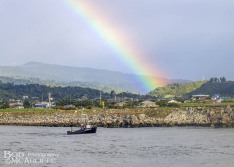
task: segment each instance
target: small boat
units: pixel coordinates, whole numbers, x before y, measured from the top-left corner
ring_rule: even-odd
[[[97,127],[98,126],[92,125],[84,125],[86,126],[81,126],[81,128],[77,130],[73,131],[71,128],[71,131],[67,131],[67,135],[80,134],[81,134],[96,133]]]

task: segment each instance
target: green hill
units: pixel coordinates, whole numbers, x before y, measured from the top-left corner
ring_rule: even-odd
[[[233,98],[234,94],[234,81],[228,81],[226,82],[222,82],[224,83],[218,82],[216,83],[208,82],[204,84],[199,88],[187,94],[189,96],[196,94],[204,94],[211,95],[211,96],[215,94],[220,94],[222,96],[232,96]]]
[[[157,88],[149,93],[149,95],[153,96],[162,97],[170,97],[181,96],[185,94],[187,94],[199,88],[204,84],[208,82],[206,81],[196,81],[198,82],[193,82],[185,84],[179,83],[169,84],[166,86]]]

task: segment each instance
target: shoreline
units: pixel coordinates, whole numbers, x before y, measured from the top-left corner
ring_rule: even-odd
[[[175,127],[180,128],[203,128],[220,129],[230,129],[234,128],[234,125],[230,126],[224,125],[154,125],[150,126],[146,125],[141,125],[143,126],[124,126],[120,127],[106,126],[96,126],[99,128],[117,129],[124,129],[128,128],[130,129],[147,128],[171,128]],[[72,126],[66,125],[62,125],[58,124],[54,125],[46,125],[24,124],[0,124],[0,128],[6,126],[23,127],[50,127],[48,128],[57,127],[63,127],[70,128]],[[79,125],[74,125],[73,128],[78,128],[81,126]]]
[[[39,112],[33,111],[21,112],[23,111],[0,112],[0,125],[28,126],[38,126],[59,127],[80,126],[80,124],[86,122],[97,125],[98,127],[115,128],[129,128],[152,127],[175,127],[173,126],[182,127],[190,126],[197,127],[203,127],[226,128],[234,128],[234,109],[229,106],[226,107],[203,107],[171,108],[158,108],[136,109],[118,109],[98,110],[100,111],[92,110],[59,110],[51,110]]]

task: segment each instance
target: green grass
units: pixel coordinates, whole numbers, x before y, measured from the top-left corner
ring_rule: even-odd
[[[196,81],[198,82],[193,82],[185,84],[179,83],[168,84],[168,85],[163,87],[159,87],[149,93],[150,95],[155,96],[163,97],[167,98],[171,97],[180,96],[191,92],[199,88],[208,81]]]
[[[172,113],[173,108],[170,108],[166,107],[164,108],[159,108],[147,110],[146,109],[145,114],[149,117],[160,118],[164,118],[168,116],[168,115]]]
[[[182,103],[181,102],[180,107],[224,107],[228,105],[231,105],[229,106],[234,107],[234,102],[230,102],[226,103]]]
[[[102,113],[105,114],[130,115],[137,115],[142,113],[145,114],[150,117],[154,117],[163,118],[172,112],[175,108],[194,107],[225,107],[229,105],[234,108],[234,102],[224,102],[222,103],[182,103],[177,107],[168,107],[148,108],[135,108],[115,109],[104,109],[104,110],[101,108],[83,109],[70,110],[50,109],[9,109],[11,108],[5,109],[0,109],[0,113],[4,113],[9,112],[7,113],[30,114],[52,114],[56,112],[72,114],[76,111],[77,113],[90,115],[94,115]]]
[[[5,109],[0,109],[0,112],[39,112],[37,113],[44,112],[52,112],[57,110],[51,109],[31,109],[33,108],[27,109],[16,109],[9,108]]]

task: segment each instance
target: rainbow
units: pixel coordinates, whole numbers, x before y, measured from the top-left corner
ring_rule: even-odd
[[[133,73],[138,74],[143,74],[141,75],[137,75],[137,79],[142,85],[147,92],[161,86],[165,85],[165,81],[163,79],[159,79],[158,77],[163,78],[160,76],[165,76],[159,70],[155,70],[155,66],[148,62],[144,59],[144,55],[138,50],[132,46],[128,43],[125,43],[125,37],[119,33],[115,28],[108,25],[104,18],[100,13],[100,11],[96,11],[93,4],[89,3],[85,0],[68,0],[64,2],[69,5],[69,7],[75,12],[77,16],[81,18],[88,26],[92,28],[95,33],[101,37],[101,39],[105,41],[113,51],[125,64],[128,68],[132,70]],[[157,77],[151,77],[153,76],[159,76]]]

